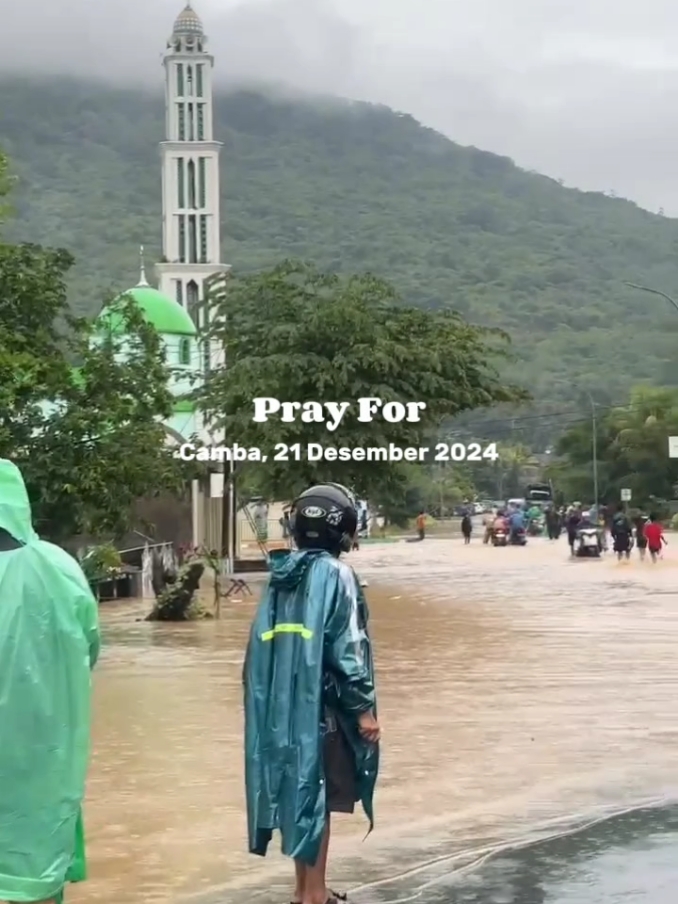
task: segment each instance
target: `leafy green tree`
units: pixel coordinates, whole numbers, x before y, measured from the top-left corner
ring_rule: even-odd
[[[7,214],[9,209],[3,199],[9,194],[12,181],[9,168],[9,162],[6,155],[0,150],[0,225]]]
[[[397,486],[395,491],[381,496],[379,500],[381,511],[387,523],[405,527],[422,510],[436,517],[450,517],[455,507],[463,501],[474,497],[476,493],[471,472],[462,465],[428,465],[427,466],[407,465],[402,466],[403,486]]]
[[[474,464],[471,476],[477,492],[485,498],[501,500],[523,496],[527,485],[535,480],[534,473],[542,473],[530,449],[523,444],[500,440],[496,442],[497,456],[496,460],[486,460]],[[489,440],[480,445],[487,445]]]
[[[343,278],[292,260],[256,275],[211,282],[206,306],[211,312],[208,340],[224,347],[225,365],[214,368],[196,398],[217,431],[224,430],[228,442],[261,449],[269,458],[256,467],[267,495],[285,499],[314,481],[333,480],[351,484],[357,492],[375,500],[407,485],[407,476],[400,463],[352,460],[308,462],[305,451],[308,442],[341,447],[433,447],[442,420],[475,408],[526,398],[526,392],[501,380],[493,364],[505,351],[508,339],[503,333],[475,328],[450,310],[429,311],[403,305],[388,282],[368,274]],[[252,421],[254,398],[273,398],[283,401],[351,402],[351,406],[334,432],[321,423],[283,422],[276,417],[263,424]],[[381,401],[420,402],[427,404],[419,422],[389,423],[379,414],[367,424],[357,420],[357,399],[377,396]],[[281,443],[289,448],[301,444],[301,459],[275,460],[275,446]]]
[[[12,459],[22,469],[31,499],[37,528],[41,535],[60,542],[76,534],[119,535],[130,525],[134,501],[165,489],[179,486],[180,468],[165,447],[165,431],[158,419],[170,416],[172,401],[160,338],[130,298],[119,302],[119,316],[125,327],[124,348],[119,334],[94,332],[92,325],[71,316],[67,301],[65,277],[73,261],[68,252],[31,245],[0,244],[0,456]]]
[[[670,388],[656,388],[641,386],[632,391],[627,405],[610,409],[604,417],[598,419],[597,438],[598,479],[601,498],[608,502],[619,501],[621,488],[631,488],[634,503],[648,505],[654,501],[673,498],[678,484],[678,460],[668,458],[668,436],[678,435],[678,390]],[[582,422],[565,433],[555,448],[563,460],[551,469],[554,480],[569,498],[591,499],[593,494],[592,437],[590,422]]]

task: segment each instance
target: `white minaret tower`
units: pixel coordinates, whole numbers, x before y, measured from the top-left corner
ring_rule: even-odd
[[[188,310],[198,326],[195,304],[203,298],[203,283],[209,276],[230,270],[230,266],[221,262],[219,163],[221,144],[213,139],[212,56],[206,51],[207,41],[200,19],[189,2],[177,18],[163,58],[166,90],[166,124],[165,139],[160,145],[162,164],[162,262],[156,265],[160,291],[174,298]],[[206,364],[210,357],[207,350]]]

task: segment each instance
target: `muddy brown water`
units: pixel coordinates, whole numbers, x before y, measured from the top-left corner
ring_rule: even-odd
[[[678,557],[670,546],[660,563],[569,562],[564,544],[535,540],[524,549],[488,549],[475,540],[466,548],[457,539],[428,541],[365,546],[349,560],[367,580],[383,732],[383,767],[377,794],[377,827],[367,840],[361,815],[335,821],[331,871],[334,884],[350,887],[391,876],[439,852],[523,834],[546,820],[674,792],[678,725],[678,594]],[[220,621],[185,625],[151,625],[134,619],[145,611],[142,603],[104,605],[101,610],[105,649],[96,672],[93,750],[86,806],[90,880],[69,890],[69,902],[236,901],[270,892],[270,901],[286,900],[289,866],[275,850],[264,860],[246,854],[242,751],[241,665],[253,603],[245,599],[226,605]]]

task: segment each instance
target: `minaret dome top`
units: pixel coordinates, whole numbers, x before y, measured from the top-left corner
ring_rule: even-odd
[[[173,35],[179,36],[188,35],[202,36],[204,34],[201,20],[192,7],[190,2],[187,2],[185,8],[180,12],[175,21],[173,29]]]

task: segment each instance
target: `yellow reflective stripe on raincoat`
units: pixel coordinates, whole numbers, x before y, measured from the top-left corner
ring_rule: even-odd
[[[303,624],[295,623],[282,623],[274,626],[273,629],[266,631],[261,634],[262,641],[268,641],[273,640],[274,636],[278,634],[299,634],[305,640],[310,640],[313,636],[313,631],[307,628]]]

